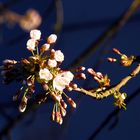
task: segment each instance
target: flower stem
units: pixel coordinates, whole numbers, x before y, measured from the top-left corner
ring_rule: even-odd
[[[31,51],[33,56],[35,55],[33,51]]]

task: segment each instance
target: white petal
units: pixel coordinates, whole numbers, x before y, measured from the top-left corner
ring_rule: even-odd
[[[55,51],[54,55],[54,59],[59,62],[62,62],[64,59],[64,54],[60,51],[62,50],[59,50]]]
[[[39,72],[39,75],[40,79],[47,80],[47,81],[52,79],[53,77],[49,70],[47,68],[43,68],[45,69],[41,69]]]
[[[57,64],[56,60],[53,59],[49,59],[48,61],[48,65],[51,67],[56,67],[57,65]]]
[[[30,39],[28,40],[26,46],[27,44],[27,49],[30,51],[34,51],[35,49],[36,44],[36,40],[34,39]]]
[[[36,40],[40,40],[41,36],[41,34],[40,30],[38,30],[34,29],[36,30],[31,30],[30,35],[31,38]]]

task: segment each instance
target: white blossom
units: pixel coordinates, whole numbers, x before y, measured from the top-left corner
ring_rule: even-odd
[[[54,59],[59,62],[62,62],[64,59],[64,54],[60,51],[62,50],[58,50],[54,52]]]
[[[40,40],[41,36],[41,31],[36,29],[30,31],[30,36],[31,38],[36,40]]]
[[[59,74],[55,77],[53,81],[53,85],[54,89],[56,89],[60,91],[63,91],[64,90],[66,86],[68,86],[73,79],[74,75],[69,71],[65,71],[67,72],[63,72]]]
[[[27,49],[30,51],[34,51],[36,46],[36,40],[34,39],[30,39],[28,40],[26,46],[27,44]]]
[[[61,76],[66,78],[70,81],[72,81],[74,77],[74,75],[69,71],[65,71],[61,73]]]
[[[43,68],[45,69],[40,69],[39,74],[40,79],[48,81],[52,79],[53,77],[53,76],[47,68]]]
[[[48,62],[48,66],[52,67],[56,67],[57,65],[57,63],[55,59],[49,59]]]
[[[57,35],[53,34],[51,34],[47,39],[47,43],[51,44],[55,43],[57,39]]]

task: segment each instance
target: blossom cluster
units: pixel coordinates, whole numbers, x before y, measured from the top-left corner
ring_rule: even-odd
[[[13,98],[14,101],[20,100],[19,109],[20,112],[24,112],[27,108],[28,100],[33,96],[35,96],[35,99],[38,104],[44,103],[49,96],[54,102],[52,114],[52,120],[58,122],[56,123],[62,124],[63,118],[66,114],[67,104],[63,98],[65,97],[66,101],[74,108],[76,108],[76,104],[64,91],[72,91],[74,90],[96,98],[97,99],[101,99],[108,96],[113,94],[115,99],[115,105],[121,108],[121,107],[125,108],[125,104],[124,101],[127,95],[123,93],[122,94],[118,91],[111,90],[110,85],[110,80],[108,75],[104,75],[100,72],[97,72],[91,68],[88,68],[87,71],[93,78],[97,82],[99,86],[96,90],[92,89],[93,90],[87,90],[80,88],[77,84],[73,82],[74,78],[82,80],[86,80],[86,76],[84,72],[86,68],[82,66],[80,66],[73,70],[73,72],[66,70],[62,70],[60,66],[64,59],[64,54],[59,50],[53,50],[52,45],[56,43],[57,39],[57,35],[53,34],[47,37],[46,42],[41,46],[41,31],[36,29],[30,31],[30,37],[27,41],[26,46],[27,50],[33,54],[27,58],[23,58],[19,61],[7,59],[3,61],[3,64],[1,74],[4,80],[3,80],[5,84],[10,84],[14,79],[22,83],[21,87]],[[126,61],[130,61],[129,57],[123,55],[116,49],[114,49],[114,52],[124,57],[121,59],[121,63],[127,67],[130,63],[126,63]],[[40,84],[44,92],[39,94],[35,94],[35,88],[36,82]],[[109,57],[109,61],[115,62],[115,59]]]
[[[88,72],[99,85],[101,89],[105,90],[107,86],[108,88],[110,85],[110,80],[107,75],[104,75],[100,72],[95,72],[92,68],[88,68],[87,72],[88,70]]]
[[[130,56],[128,56],[120,52],[118,49],[114,48],[113,47],[113,52],[119,55],[120,55],[120,59],[118,60],[121,65],[125,67],[128,67],[132,65],[132,64],[136,59],[136,57],[132,55]],[[108,60],[110,62],[116,62],[117,60],[118,59],[114,58],[109,57]]]
[[[67,105],[63,99],[62,96],[63,95],[66,97],[67,101],[72,107],[76,108],[76,104],[69,96],[65,94],[64,90],[66,89],[70,91],[74,89],[78,88],[76,84],[72,83],[72,81],[74,78],[74,74],[71,72],[67,70],[63,70],[59,67],[64,60],[64,54],[60,51],[62,50],[57,50],[51,49],[51,45],[55,43],[57,39],[57,37],[55,34],[51,34],[47,39],[46,43],[41,46],[39,50],[39,46],[38,48],[41,38],[41,34],[40,30],[31,30],[30,35],[30,39],[27,41],[26,46],[27,44],[27,48],[32,54],[33,55],[23,59],[19,62],[18,62],[14,60],[10,60],[8,59],[3,61],[3,71],[1,72],[4,78],[4,82],[8,84],[8,83],[17,78],[20,81],[22,81],[22,86],[18,92],[12,99],[16,100],[20,99],[21,101],[19,106],[19,110],[20,112],[24,112],[27,106],[27,104],[28,100],[32,97],[34,92],[35,92],[35,84],[36,82],[41,84],[44,91],[45,91],[45,95],[38,99],[36,100],[39,104],[43,102],[47,99],[47,96],[49,96],[53,99],[55,103],[53,109],[52,116],[52,120],[58,122],[56,123],[62,124],[63,119],[61,118],[66,115],[66,109]],[[19,76],[16,74],[19,73]]]

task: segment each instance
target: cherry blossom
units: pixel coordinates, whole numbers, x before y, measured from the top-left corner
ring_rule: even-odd
[[[27,49],[30,51],[34,51],[36,46],[36,40],[34,39],[30,39],[28,40],[26,46],[27,44]]]
[[[64,54],[60,51],[62,50],[58,50],[54,52],[54,59],[59,62],[62,62],[64,59]]]
[[[48,66],[52,67],[52,68],[57,66],[57,63],[55,59],[49,59],[48,62]]]
[[[68,86],[73,79],[74,75],[69,71],[65,71],[67,72],[63,72],[59,74],[55,77],[53,81],[53,85],[54,89],[56,89],[60,91],[63,91],[64,90],[66,86]]]
[[[36,30],[31,30],[30,32],[30,36],[31,38],[36,40],[40,40],[41,36],[41,34],[40,30],[34,29]]]
[[[52,79],[53,77],[53,76],[47,68],[43,68],[45,69],[40,69],[39,74],[39,78],[42,80],[44,80],[48,81]]]
[[[40,50],[42,52],[48,51],[50,47],[50,44],[46,43],[44,44],[43,44]]]

